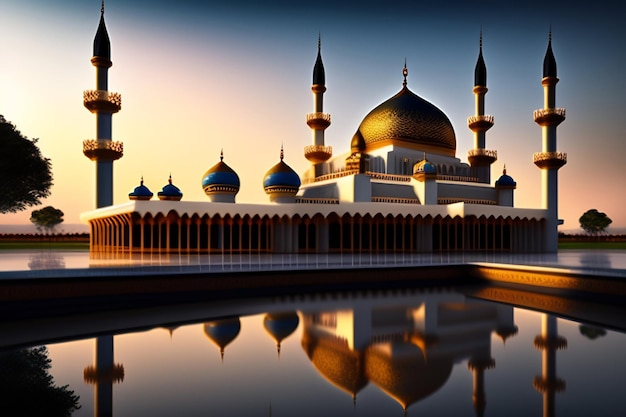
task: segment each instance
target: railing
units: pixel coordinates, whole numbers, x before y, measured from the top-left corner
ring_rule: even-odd
[[[83,154],[92,160],[96,160],[111,161],[119,159],[123,156],[123,142],[114,142],[110,140],[100,139],[83,140]]]
[[[335,198],[296,198],[296,203],[303,204],[339,204],[339,200]]]
[[[114,142],[110,140],[102,139],[89,139],[83,141],[83,152],[95,151],[96,150],[107,150],[116,152],[123,153],[123,142]]]
[[[539,118],[543,118],[547,116],[556,115],[560,117],[565,118],[566,114],[566,109],[564,108],[548,108],[546,109],[540,109],[534,110],[533,115],[533,116],[536,121]]]
[[[440,175],[438,174],[436,178],[438,180],[448,181],[463,182],[479,182],[479,178],[475,177],[464,176],[448,175]]]
[[[314,163],[321,163],[327,161],[332,155],[332,146],[315,145],[309,145],[304,147],[304,151],[305,157],[310,161]]]
[[[438,198],[438,204],[443,205],[452,204],[462,202],[468,204],[494,205],[497,205],[497,202],[493,200],[482,199],[462,198]]]
[[[305,178],[303,182],[304,183],[310,183],[323,181],[338,178],[347,176],[355,174],[357,174],[360,172],[357,170],[342,170],[344,171],[340,171],[328,174],[323,175],[313,178]]]
[[[372,197],[372,202],[392,203],[401,204],[420,204],[420,203],[419,199],[410,198],[388,197],[382,197],[378,196],[376,197]]]
[[[307,122],[314,120],[323,120],[329,123],[330,125],[331,119],[331,115],[327,113],[319,112],[313,112],[315,113],[310,113],[306,115],[306,118]]]
[[[567,162],[567,153],[561,152],[538,152],[533,154],[533,162],[538,162],[556,160],[560,161]]]
[[[101,101],[105,101],[113,104],[121,108],[121,95],[118,93],[111,92],[104,90],[85,90],[83,94],[84,103],[89,103]]]
[[[494,122],[494,116],[490,115],[474,115],[468,117],[467,120],[468,125],[471,125],[478,122],[485,122],[489,124],[493,124]]]
[[[383,180],[398,182],[410,182],[412,176],[408,175],[390,174],[368,171],[365,174],[371,177],[372,179]]]
[[[475,149],[470,149],[468,152],[468,158],[471,157],[476,157],[476,156],[480,157],[485,156],[491,158],[497,159],[497,151],[495,150],[491,150],[479,148]]]

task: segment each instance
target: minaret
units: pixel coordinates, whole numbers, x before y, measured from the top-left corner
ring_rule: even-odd
[[[96,115],[96,139],[90,139],[83,141],[83,154],[96,163],[95,181],[96,187],[95,204],[96,208],[113,205],[113,162],[123,156],[123,143],[112,141],[112,114],[118,112],[121,108],[121,94],[108,92],[108,68],[112,66],[110,58],[110,43],[104,20],[104,0],[101,7],[101,17],[93,45],[93,56],[90,61],[96,69],[96,90],[84,91],[84,105],[88,110]]]
[[[324,145],[324,134],[325,130],[331,123],[331,118],[329,114],[323,112],[323,95],[326,90],[325,81],[325,73],[321,55],[321,37],[318,37],[318,52],[313,71],[313,77],[312,90],[314,98],[314,112],[307,114],[307,125],[312,129],[313,135],[313,144],[305,147],[304,152],[306,157],[313,165],[314,173],[314,178],[324,174],[322,164],[332,156],[332,147]]]
[[[114,363],[114,339],[113,335],[104,335],[96,338],[95,354],[93,366],[87,366],[84,370],[84,382],[94,385],[94,417],[111,417],[113,414],[113,383],[123,382],[125,373],[123,365]]]
[[[557,152],[557,126],[565,120],[565,108],[555,108],[556,84],[558,83],[556,62],[552,51],[551,42],[552,35],[550,30],[548,45],[543,65],[544,108],[534,111],[534,120],[542,129],[542,152],[534,153],[534,162],[542,171],[542,207],[548,211],[545,223],[544,252],[556,252],[558,248],[558,225],[562,223],[558,218],[558,169],[567,163],[567,153]]]
[[[491,182],[490,175],[491,164],[497,160],[497,151],[485,149],[486,133],[494,124],[494,117],[491,115],[484,115],[485,96],[488,90],[487,85],[487,73],[485,64],[482,53],[482,32],[481,30],[480,39],[479,55],[475,69],[475,79],[473,91],[475,98],[475,115],[468,117],[468,128],[474,132],[474,148],[468,151],[468,160],[471,166],[472,175],[476,177],[480,182],[489,184]]]
[[[536,336],[534,343],[535,348],[542,351],[542,374],[534,379],[533,384],[535,389],[543,395],[543,417],[555,417],[555,394],[564,391],[566,386],[565,381],[557,377],[556,366],[556,351],[566,349],[568,340],[558,335],[557,326],[557,317],[547,314],[542,314],[542,330],[541,335]]]

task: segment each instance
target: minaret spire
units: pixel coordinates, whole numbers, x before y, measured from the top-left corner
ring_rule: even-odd
[[[407,80],[408,72],[406,60],[406,58],[405,56],[403,71],[402,70],[403,76],[403,87],[406,87],[407,85]]]
[[[314,96],[314,112],[307,114],[306,124],[312,129],[313,137],[313,144],[305,147],[304,152],[306,157],[313,165],[312,170],[308,175],[314,178],[325,174],[323,163],[329,159],[332,155],[332,147],[324,145],[324,131],[331,123],[331,119],[329,114],[323,112],[323,95],[326,90],[325,81],[325,72],[321,55],[321,34],[318,34],[318,48],[317,55],[313,70],[313,83],[311,88]]]
[[[96,162],[96,187],[95,204],[96,208],[113,205],[113,162],[123,156],[123,143],[112,141],[112,115],[121,109],[121,94],[108,92],[108,70],[112,65],[110,51],[110,42],[104,19],[104,1],[102,1],[100,20],[93,44],[93,55],[90,62],[96,69],[96,89],[85,91],[83,95],[84,106],[91,112],[96,115],[96,138],[83,141],[83,153],[90,159]]]
[[[485,149],[486,145],[486,131],[490,129],[494,123],[494,117],[490,115],[485,115],[485,96],[488,91],[487,84],[487,71],[482,52],[483,40],[482,28],[481,26],[479,42],[479,53],[475,69],[475,80],[473,90],[475,97],[475,115],[468,117],[468,128],[474,132],[474,148],[468,152],[468,157],[472,170],[472,175],[477,178],[480,182],[490,184],[491,180],[490,174],[491,166],[497,159],[497,151]]]
[[[534,153],[534,162],[542,171],[542,207],[548,211],[545,223],[545,235],[544,239],[546,252],[556,252],[558,248],[558,225],[563,223],[558,218],[558,171],[567,161],[567,153],[557,152],[557,126],[565,120],[565,108],[555,108],[556,100],[556,84],[560,81],[557,77],[556,64],[551,44],[552,38],[552,32],[550,28],[546,53],[543,65],[543,77],[541,83],[544,89],[544,108],[533,111],[534,121],[542,128],[542,152]]]

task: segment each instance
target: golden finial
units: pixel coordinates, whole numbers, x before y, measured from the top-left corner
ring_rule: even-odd
[[[284,157],[284,150],[283,145],[281,142],[280,158],[281,161],[283,161]]]
[[[404,68],[403,66],[403,71],[402,71],[404,79],[403,80],[403,87],[406,87],[407,83],[408,70],[407,67],[406,62],[406,58],[405,56]]]
[[[172,184],[172,177],[170,172],[168,183],[169,181],[169,184]]]
[[[143,185],[144,181],[143,175],[142,177],[141,175],[140,184],[141,185]]]
[[[503,173],[503,175],[506,175],[507,171],[506,170],[506,164],[504,164]]]
[[[220,161],[223,161],[224,154],[223,153],[223,149],[222,147],[220,154]]]

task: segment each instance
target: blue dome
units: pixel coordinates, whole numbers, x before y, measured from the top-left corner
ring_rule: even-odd
[[[219,162],[207,171],[205,173],[202,180],[202,186],[206,194],[213,192],[229,192],[238,193],[240,186],[240,180],[235,171],[230,168],[227,164],[223,162],[223,156],[221,156]]]
[[[159,193],[158,191],[158,196],[160,200],[172,200],[177,201],[181,200],[183,195],[179,188],[173,185],[171,177],[170,175],[168,184],[165,185]]]
[[[134,200],[149,200],[152,198],[153,194],[143,183],[143,177],[140,182],[140,185],[134,188],[133,192],[129,193],[129,199]]]
[[[267,171],[263,183],[264,188],[267,194],[276,193],[281,193],[296,194],[301,184],[300,179],[296,172],[283,161],[284,155],[283,150],[281,146],[280,162],[275,165]]]
[[[416,174],[422,174],[420,173],[429,174],[436,174],[436,167],[427,160],[423,158],[423,160],[415,164],[413,169],[413,173]]]
[[[513,178],[506,174],[506,167],[503,171],[503,173],[500,177],[495,183],[496,186],[516,187],[516,183]]]
[[[273,187],[288,187],[297,189],[300,187],[301,183],[300,179],[296,172],[281,160],[280,162],[273,167],[267,172],[263,182],[264,188]]]

